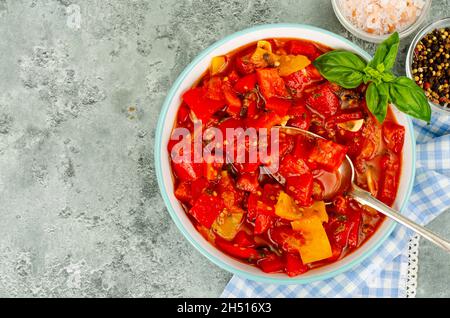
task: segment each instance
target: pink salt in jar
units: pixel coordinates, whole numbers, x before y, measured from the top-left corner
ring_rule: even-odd
[[[406,37],[420,27],[423,23],[431,6],[431,0],[332,0],[333,8],[337,17],[343,26],[349,31],[356,36],[367,41],[378,43],[382,41],[395,31],[399,32],[400,38]]]

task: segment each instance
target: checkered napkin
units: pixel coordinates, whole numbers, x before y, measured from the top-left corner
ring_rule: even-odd
[[[388,239],[373,254],[351,270],[329,279],[304,285],[277,285],[260,283],[234,276],[224,290],[222,297],[295,297],[299,298],[306,297],[406,297],[406,287],[408,260],[408,243],[413,233],[403,226],[398,225]],[[432,123],[428,125],[418,121],[414,122],[417,144],[416,178],[409,204],[403,213],[416,222],[423,225],[428,223],[450,206],[450,142],[450,117],[433,114]]]

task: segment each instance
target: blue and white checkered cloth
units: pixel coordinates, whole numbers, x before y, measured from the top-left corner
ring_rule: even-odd
[[[294,297],[298,298],[315,297],[406,297],[406,287],[408,260],[408,242],[414,233],[400,224],[395,229],[391,235],[375,253],[351,270],[329,279],[304,285],[277,285],[260,283],[234,276],[230,281],[223,292],[222,297],[267,297]],[[432,123],[428,125],[418,121],[414,121],[417,145],[416,178],[409,204],[404,213],[413,220],[423,225],[428,223],[450,206],[450,117],[433,114]]]

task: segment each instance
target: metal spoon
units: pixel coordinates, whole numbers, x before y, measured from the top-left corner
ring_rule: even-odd
[[[450,242],[444,239],[406,217],[377,199],[370,193],[357,186],[355,183],[355,168],[350,158],[347,155],[346,158],[341,165],[338,170],[340,177],[340,184],[335,187],[333,191],[327,193],[324,197],[324,201],[330,201],[336,194],[345,192],[357,201],[362,204],[373,208],[401,224],[409,228],[423,237],[447,251],[450,252]],[[301,134],[316,138],[324,139],[324,138],[311,132],[292,127],[279,127],[280,131],[290,135]],[[273,178],[282,184],[285,182],[284,178],[278,173],[272,173],[266,168],[262,166],[266,173],[270,174]]]

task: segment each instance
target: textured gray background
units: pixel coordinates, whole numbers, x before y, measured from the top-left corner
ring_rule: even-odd
[[[154,130],[161,104],[170,85],[189,61],[210,44],[228,34],[256,24],[279,22],[294,22],[311,24],[331,30],[350,38],[372,53],[374,47],[349,35],[337,21],[328,0],[234,1],[84,0],[0,0],[0,296],[219,296],[231,275],[210,263],[190,246],[178,231],[169,216],[158,192],[153,161]],[[450,296],[450,257],[428,243],[421,242],[418,296]],[[450,212],[433,221],[430,227],[450,238]],[[436,18],[450,15],[450,1],[435,0],[431,16]],[[400,62],[404,58],[408,39],[403,42]],[[400,63],[397,70],[402,73],[404,66]]]

